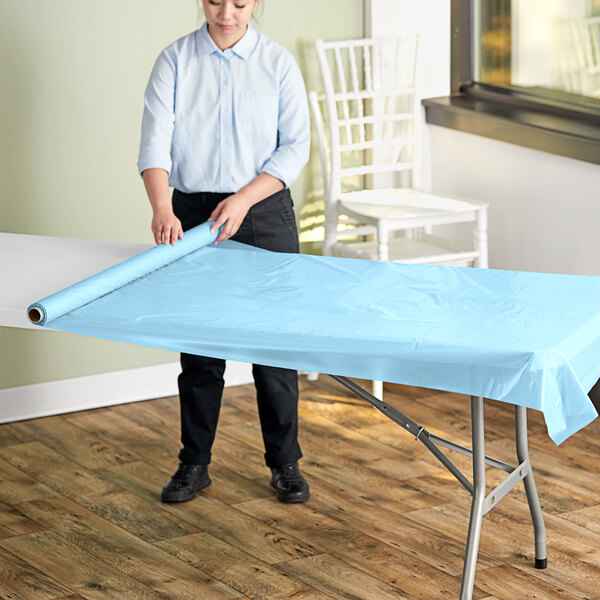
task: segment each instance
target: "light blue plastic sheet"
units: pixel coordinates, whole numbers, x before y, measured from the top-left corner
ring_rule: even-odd
[[[309,371],[398,383],[486,397],[543,411],[550,437],[558,444],[598,416],[586,393],[600,377],[600,278],[428,265],[409,265],[353,259],[268,252],[231,241],[214,246],[208,223],[187,231],[175,246],[157,246],[32,305],[43,315],[40,323],[58,330],[175,351]]]

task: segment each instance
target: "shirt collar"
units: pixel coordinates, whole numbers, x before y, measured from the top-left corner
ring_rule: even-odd
[[[252,28],[251,24],[248,24],[246,33],[230,50],[243,59],[247,59],[254,48],[258,40],[258,32]],[[209,33],[206,21],[197,33],[197,46],[200,57],[214,52],[223,53],[214,42]]]

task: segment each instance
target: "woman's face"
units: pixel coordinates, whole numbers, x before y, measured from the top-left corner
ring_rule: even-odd
[[[233,45],[245,34],[246,30],[254,9],[259,0],[202,0],[205,17],[208,24],[210,34],[222,50]]]

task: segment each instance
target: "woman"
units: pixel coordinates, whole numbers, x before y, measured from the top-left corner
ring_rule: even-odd
[[[138,165],[154,213],[151,226],[157,244],[176,244],[186,230],[208,220],[213,222],[212,233],[222,227],[215,244],[229,238],[273,251],[299,252],[298,237],[289,187],[308,160],[310,140],[308,110],[304,83],[297,64],[287,50],[253,29],[248,23],[259,0],[202,0],[206,21],[202,28],[172,43],[159,55],[147,85]],[[181,502],[193,499],[197,491],[211,484],[208,472],[223,388],[224,360],[181,353],[182,371],[178,378],[181,414],[181,448],[178,468],[160,494],[163,502]],[[296,371],[253,364],[253,372],[267,465],[272,469],[271,484],[282,502],[303,502],[309,499],[309,486],[297,467],[302,454],[298,442],[298,384]],[[174,188],[171,202],[169,184]]]

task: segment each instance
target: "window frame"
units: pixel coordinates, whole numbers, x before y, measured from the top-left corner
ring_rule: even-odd
[[[474,82],[474,0],[451,0],[451,95],[447,97],[427,99],[422,100],[425,111],[426,122],[584,161],[600,165],[600,104],[597,100],[583,96],[544,88],[522,88],[515,86],[501,86]]]

